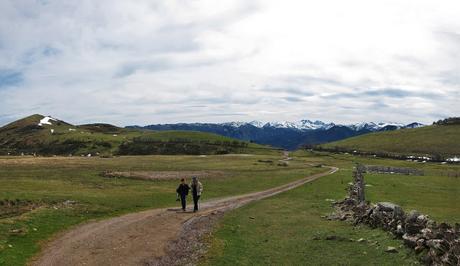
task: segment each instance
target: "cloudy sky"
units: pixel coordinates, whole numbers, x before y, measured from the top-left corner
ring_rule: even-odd
[[[345,123],[364,121],[431,122],[440,118],[460,115],[460,0],[383,0],[261,1],[235,0],[169,0],[165,1],[145,0],[128,1],[102,0],[92,1],[0,0],[0,125],[24,116],[36,113],[54,116],[72,123],[107,122],[122,125],[182,122],[265,121],[312,119]]]

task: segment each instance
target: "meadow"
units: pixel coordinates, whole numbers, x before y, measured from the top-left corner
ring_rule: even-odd
[[[258,191],[277,186],[325,170],[309,166],[306,161],[295,161],[286,166],[277,162],[282,158],[281,154],[273,155],[226,155],[204,156],[128,156],[108,158],[92,157],[0,157],[0,200],[13,206],[2,205],[0,210],[10,209],[10,212],[4,212],[0,219],[0,265],[23,265],[40,250],[40,245],[55,234],[72,226],[93,219],[100,219],[151,208],[170,207],[177,205],[175,191],[179,180],[136,180],[125,178],[107,178],[100,174],[105,171],[216,171],[223,172],[222,176],[201,179],[205,189],[203,200]]]
[[[40,250],[40,246],[59,232],[89,220],[102,219],[145,209],[176,206],[175,189],[179,180],[137,180],[126,178],[109,178],[102,175],[103,171],[174,171],[182,173],[192,173],[196,171],[215,171],[221,174],[201,179],[205,187],[203,200],[253,192],[275,187],[318,172],[324,172],[324,168],[311,166],[320,164],[340,167],[339,171],[298,188],[227,213],[209,240],[211,252],[200,262],[205,265],[246,265],[281,264],[285,265],[326,264],[355,265],[359,264],[382,265],[398,264],[409,265],[418,263],[416,256],[412,251],[402,247],[402,243],[381,230],[373,230],[364,226],[354,227],[345,222],[329,221],[323,218],[332,212],[331,201],[344,198],[354,163],[418,168],[424,171],[424,176],[409,176],[394,174],[366,174],[366,196],[371,202],[390,201],[401,205],[405,210],[416,209],[438,221],[460,222],[460,177],[460,166],[435,163],[421,163],[339,154],[317,153],[299,151],[291,154],[292,159],[287,166],[279,161],[282,153],[265,155],[159,156],[127,156],[107,158],[91,157],[0,157],[0,206],[0,210],[11,209],[0,216],[0,265],[23,265]],[[383,251],[389,246],[396,246],[400,252],[392,255]],[[5,202],[15,202],[15,206],[5,206]]]
[[[402,241],[394,239],[391,235],[381,230],[362,226],[355,227],[345,222],[326,220],[326,216],[333,212],[330,201],[343,199],[346,194],[347,183],[352,181],[351,175],[354,164],[358,162],[366,164],[419,168],[424,170],[425,176],[409,176],[394,174],[365,174],[367,200],[374,202],[389,201],[399,204],[406,210],[416,209],[428,215],[436,221],[453,223],[460,222],[460,179],[452,174],[460,172],[459,166],[430,163],[426,164],[411,162],[346,155],[336,155],[316,153],[297,152],[295,159],[309,160],[313,163],[339,166],[341,170],[332,175],[323,177],[306,185],[274,197],[250,204],[227,214],[216,229],[212,238],[208,239],[211,250],[201,262],[202,265],[379,265],[416,265],[420,263],[415,253],[402,245]],[[397,247],[398,253],[385,253],[387,246]]]

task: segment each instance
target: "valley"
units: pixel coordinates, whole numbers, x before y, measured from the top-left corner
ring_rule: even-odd
[[[432,159],[418,160],[393,160],[378,150],[398,155],[411,154],[418,156],[454,156],[459,149],[456,141],[458,125],[446,124],[376,132],[292,152],[214,134],[195,131],[158,131],[118,127],[106,124],[90,124],[77,126],[49,117],[34,115],[0,128],[1,151],[11,154],[0,156],[0,264],[19,265],[30,263],[37,265],[73,264],[77,261],[95,265],[118,261],[125,265],[151,264],[156,265],[183,264],[173,254],[183,252],[185,260],[201,265],[288,263],[293,264],[329,264],[339,259],[346,264],[372,263],[387,264],[395,261],[404,265],[414,265],[424,258],[382,230],[326,219],[335,210],[331,204],[343,198],[357,163],[369,166],[366,176],[366,194],[370,204],[384,201],[393,202],[408,210],[415,209],[440,222],[456,223],[460,220],[459,195],[460,164]],[[175,189],[180,178],[189,179],[197,175],[205,186],[202,209],[198,214],[177,212]],[[388,247],[396,247],[397,253],[385,252]],[[110,255],[116,248],[120,257]],[[198,246],[204,251],[199,254],[194,251]]]
[[[460,266],[460,1],[411,0],[391,1],[352,1],[176,0],[160,1],[82,0],[0,0],[0,266],[240,266],[293,265]]]

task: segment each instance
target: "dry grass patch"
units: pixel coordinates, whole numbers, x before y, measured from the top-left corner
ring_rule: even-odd
[[[190,178],[194,176],[201,178],[221,178],[225,176],[225,173],[222,171],[107,171],[102,173],[103,177],[116,178],[125,178],[145,180],[175,180],[183,178]]]

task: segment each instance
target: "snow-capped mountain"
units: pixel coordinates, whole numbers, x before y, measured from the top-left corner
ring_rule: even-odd
[[[408,128],[409,125],[416,124],[414,123],[407,125],[406,125],[399,123],[392,123],[382,122],[378,123],[372,122],[362,122],[360,123],[352,124],[347,126],[352,129],[357,131],[361,130],[378,131],[395,130],[404,128]],[[417,124],[422,125],[422,124],[417,123]]]
[[[270,127],[275,128],[283,128],[290,129],[305,130],[328,129],[335,125],[334,123],[325,123],[321,121],[302,120],[297,122],[283,121],[277,121],[264,123],[260,121],[242,122],[232,122],[222,123],[220,124],[226,126],[239,127],[244,126],[251,125],[258,128]]]
[[[302,121],[292,122],[288,121],[278,122],[269,122],[265,124],[264,123],[264,127],[285,128],[295,129],[300,130],[311,130],[324,129],[328,129],[336,125],[333,123],[325,123],[321,121],[301,120]]]
[[[377,131],[397,130],[403,128],[411,128],[423,126],[418,123],[413,123],[408,125],[404,125],[399,123],[384,123],[366,122],[347,125],[343,125],[332,123],[326,123],[318,120],[314,121],[304,119],[296,122],[285,121],[271,122],[264,123],[259,121],[243,122],[209,123],[190,123],[170,124],[150,125],[141,128],[156,130],[185,130],[209,132],[243,140],[252,141],[262,144],[266,144],[287,149],[294,149],[302,145],[309,144],[315,144],[333,141]]]
[[[294,129],[303,131],[308,130],[327,130],[335,126],[347,127],[355,131],[367,130],[370,131],[376,131],[393,130],[405,128],[415,128],[424,126],[425,125],[415,122],[407,125],[399,123],[387,122],[381,122],[377,123],[373,122],[362,122],[354,124],[344,125],[332,123],[326,123],[318,120],[314,121],[308,120],[302,120],[297,122],[283,121],[277,121],[264,123],[259,121],[243,122],[231,122],[216,124],[217,125],[229,126],[237,128],[245,126],[251,125],[258,128],[275,128]]]
[[[405,128],[417,128],[425,126],[426,125],[416,122],[412,122],[414,123],[411,123],[405,126]]]

